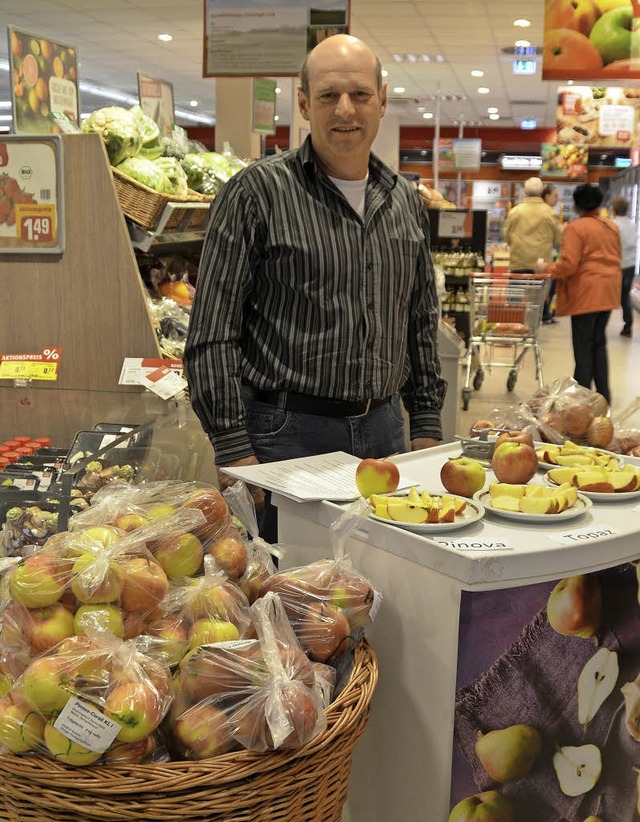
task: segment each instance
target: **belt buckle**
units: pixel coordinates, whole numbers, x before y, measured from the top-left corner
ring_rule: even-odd
[[[372,399],[368,399],[366,402],[365,408],[363,412],[359,414],[355,415],[352,416],[351,419],[354,419],[366,416],[369,413],[372,401]]]

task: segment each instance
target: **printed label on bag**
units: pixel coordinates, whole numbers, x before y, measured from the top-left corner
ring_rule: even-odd
[[[118,734],[122,726],[82,700],[71,697],[52,726],[70,740],[96,753],[102,753],[107,750]]]
[[[619,533],[617,529],[607,525],[598,525],[566,532],[562,534],[548,534],[549,538],[555,542],[559,542],[568,545],[574,545],[606,539]]]
[[[369,617],[372,623],[375,619],[383,599],[383,595],[381,592],[374,590],[374,596],[372,604],[369,613]]]

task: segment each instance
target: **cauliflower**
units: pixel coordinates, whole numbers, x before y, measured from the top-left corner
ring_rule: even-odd
[[[127,158],[138,153],[143,144],[144,138],[134,113],[121,107],[113,106],[94,111],[82,124],[83,133],[98,132],[103,138],[111,165],[117,165]]]

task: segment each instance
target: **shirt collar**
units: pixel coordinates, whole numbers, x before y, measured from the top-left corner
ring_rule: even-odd
[[[394,188],[397,182],[398,176],[374,154],[370,152],[369,161],[369,177],[390,190]],[[324,174],[318,164],[317,159],[312,146],[311,136],[309,134],[298,150],[298,158],[304,169],[311,170],[317,174]]]

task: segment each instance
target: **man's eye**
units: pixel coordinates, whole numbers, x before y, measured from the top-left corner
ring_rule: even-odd
[[[353,99],[359,102],[365,102],[369,100],[372,96],[371,94],[365,91],[358,91],[351,95]]]
[[[321,99],[328,102],[333,101],[338,99],[338,94],[335,92],[327,92],[321,95]]]

